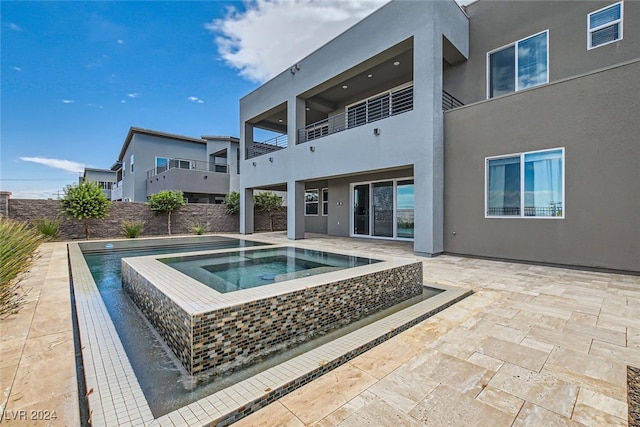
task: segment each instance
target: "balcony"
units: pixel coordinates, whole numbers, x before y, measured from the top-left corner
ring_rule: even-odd
[[[255,142],[246,148],[245,159],[249,159],[280,150],[288,146],[288,136],[285,134],[283,134],[262,142]]]
[[[177,190],[186,193],[217,195],[228,194],[230,182],[229,168],[227,164],[197,160],[179,159],[169,159],[166,163],[148,171],[146,184],[147,196],[157,193],[164,190]]]
[[[183,169],[197,171],[202,171],[224,173],[228,173],[229,165],[225,163],[210,162],[198,160],[178,159],[168,159],[165,164],[156,167],[146,172],[147,179],[172,169]]]
[[[111,190],[110,199],[113,201],[122,200],[123,194],[123,192],[122,181],[118,181],[116,185],[113,186]]]

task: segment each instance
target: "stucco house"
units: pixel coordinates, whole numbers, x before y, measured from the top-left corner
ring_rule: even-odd
[[[116,176],[116,183],[111,190],[111,200],[146,202],[148,196],[163,190],[182,190],[188,203],[222,203],[226,194],[239,188],[239,138],[227,136],[204,136],[197,138],[173,134],[135,127],[131,127],[123,144],[118,159],[110,169]]]
[[[524,1],[504,2],[481,0],[462,8],[452,0],[416,1],[392,1],[240,100],[241,233],[253,233],[252,192],[257,189],[287,191],[288,239],[302,239],[307,231],[332,235],[413,241],[415,254],[430,256],[447,253],[640,272],[640,141],[640,1]],[[264,128],[277,136],[258,142],[255,135]]]

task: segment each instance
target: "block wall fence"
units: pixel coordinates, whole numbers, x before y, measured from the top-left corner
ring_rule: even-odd
[[[146,204],[138,202],[112,202],[107,218],[100,220],[89,220],[90,239],[125,237],[122,225],[123,221],[144,221],[145,225],[141,237],[167,235],[167,218],[166,214],[155,215]],[[30,199],[11,199],[9,192],[0,192],[0,218],[6,217],[23,222],[30,222],[40,219],[53,219],[58,218],[60,222],[60,234],[56,240],[67,240],[84,239],[85,235],[83,222],[63,215],[60,211],[60,206],[58,200]],[[193,234],[190,227],[196,223],[207,225],[208,233],[221,233],[228,232],[237,233],[239,229],[239,215],[226,215],[224,205],[204,204],[188,204],[171,214],[171,222],[172,234]],[[270,219],[267,213],[255,211],[255,231],[270,231]],[[286,230],[286,207],[281,207],[274,215],[274,231]]]

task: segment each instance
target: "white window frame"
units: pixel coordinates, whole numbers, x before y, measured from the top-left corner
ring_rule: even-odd
[[[623,3],[622,1],[612,4],[592,12],[587,15],[587,50],[590,50],[613,43],[614,43],[623,39],[623,28],[624,8]],[[604,10],[614,7],[619,5],[620,9],[620,19],[612,21],[594,28],[590,28],[590,20],[591,16]],[[592,34],[597,31],[608,27],[616,25],[616,23],[619,27],[619,38],[611,41],[594,46],[592,44]]]
[[[484,217],[492,219],[504,219],[515,218],[520,219],[524,218],[529,219],[564,219],[566,215],[566,209],[565,202],[566,196],[565,185],[566,181],[565,176],[566,170],[565,147],[556,147],[553,148],[522,152],[489,157],[485,157],[484,184]],[[526,216],[524,207],[525,203],[525,169],[524,164],[525,155],[557,150],[561,150],[562,156],[562,215],[558,216]],[[514,157],[520,157],[520,215],[488,215],[488,196],[489,174],[489,161],[492,160]]]
[[[327,189],[326,187],[321,189],[321,202],[322,208],[321,212],[322,216],[328,216],[328,188]],[[326,211],[327,213],[325,213],[325,205],[326,207]],[[327,197],[325,199],[325,195],[326,193]]]
[[[320,212],[321,205],[320,202],[320,195],[319,190],[318,188],[314,188],[312,189],[305,189],[305,201],[304,199],[305,207],[305,216],[319,216]],[[317,208],[317,213],[313,214],[307,214],[307,205],[314,203],[318,205]],[[306,198],[306,193],[310,193],[315,191],[317,195],[317,200],[315,201],[307,201]]]
[[[130,172],[133,173],[134,173],[134,154],[131,154],[130,157]]]
[[[549,55],[550,49],[549,29],[546,29],[515,41],[487,52],[486,57],[486,99],[493,99],[502,96],[504,96],[524,90],[531,89],[549,83],[550,67]],[[546,77],[546,81],[531,87],[520,89],[518,86],[518,49],[517,45],[521,42],[544,33],[546,33],[547,44],[546,55],[547,70]],[[490,56],[495,53],[512,46],[515,46],[515,69],[514,76],[515,82],[514,91],[507,94],[491,97],[490,85],[491,79]]]

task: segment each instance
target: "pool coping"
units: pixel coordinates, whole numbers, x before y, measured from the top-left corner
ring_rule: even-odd
[[[169,254],[161,254],[136,257],[125,257],[121,259],[128,264],[140,275],[144,277],[149,281],[161,292],[186,312],[191,315],[201,314],[209,312],[213,309],[221,309],[227,307],[239,305],[261,299],[278,296],[309,288],[322,286],[334,282],[357,277],[415,263],[419,261],[406,258],[378,255],[374,258],[367,256],[362,258],[374,259],[380,262],[333,271],[311,276],[292,279],[261,286],[225,293],[218,292],[214,289],[160,261],[160,259],[175,258]],[[270,249],[287,248],[293,248],[312,249],[301,246],[293,246],[286,244],[275,244],[267,246],[258,246],[239,248],[231,248],[180,253],[178,257],[188,257],[198,255],[262,251]],[[340,251],[331,249],[331,253],[349,256],[355,254],[351,252]],[[179,282],[180,288],[174,285]]]
[[[214,425],[228,425],[263,407],[353,358],[470,295],[473,291],[439,284],[426,284],[444,292],[398,312],[251,377],[156,419],[151,411],[86,263],[78,243],[68,243],[69,259],[76,302],[88,403],[92,426],[130,425],[181,426]],[[304,244],[294,246],[305,248]]]

